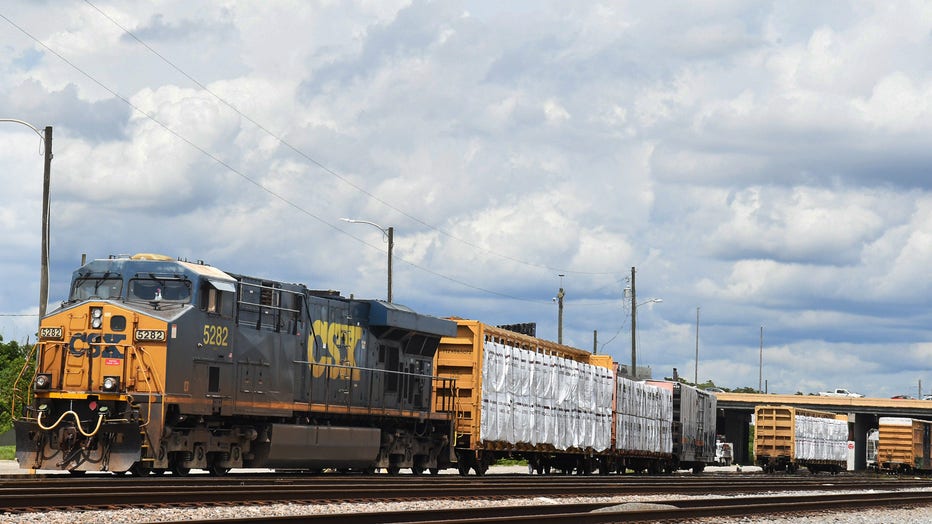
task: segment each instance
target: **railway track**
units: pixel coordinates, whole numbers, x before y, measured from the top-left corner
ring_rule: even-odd
[[[834,477],[766,477],[762,476],[678,477],[554,477],[498,476],[494,478],[427,477],[343,476],[298,477],[242,475],[233,477],[150,477],[144,478],[89,476],[80,479],[58,476],[51,478],[22,477],[0,480],[0,507],[9,512],[43,511],[57,509],[107,509],[133,507],[168,507],[213,505],[291,503],[310,504],[383,501],[491,499],[549,497],[557,499],[565,497],[614,497],[657,494],[672,495],[732,495],[788,491],[901,490],[911,488],[932,488],[932,481],[925,479],[907,479],[852,476]]]
[[[897,492],[888,493],[821,495],[800,495],[706,499],[673,500],[649,505],[572,504],[563,506],[521,506],[413,511],[267,517],[197,521],[202,524],[225,523],[248,524],[264,522],[307,522],[315,524],[377,524],[400,523],[443,524],[533,523],[556,524],[595,524],[643,522],[678,521],[703,518],[741,517],[746,518],[763,515],[796,515],[815,512],[851,511],[862,508],[875,508],[932,505],[932,493]]]

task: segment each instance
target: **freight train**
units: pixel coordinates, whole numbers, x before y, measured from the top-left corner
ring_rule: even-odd
[[[42,319],[34,352],[35,374],[22,376],[16,387],[30,389],[30,403],[15,410],[16,456],[21,468],[51,470],[186,474],[197,467],[219,476],[234,468],[361,471],[436,473],[447,467],[482,475],[495,460],[506,456],[526,458],[535,471],[666,472],[690,468],[696,473],[715,460],[716,396],[678,383],[632,381],[620,375],[613,359],[470,320],[434,318],[394,303],[342,297],[338,292],[312,290],[303,285],[224,272],[208,265],[149,254],[94,260],[73,272],[69,298]]]

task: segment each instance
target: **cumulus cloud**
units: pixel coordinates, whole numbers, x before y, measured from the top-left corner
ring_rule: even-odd
[[[927,45],[932,9],[922,4],[809,4],[708,2],[694,5],[510,2],[307,2],[296,4],[241,2],[201,5],[170,0],[47,9],[44,5],[17,1],[2,13],[16,23],[0,36],[0,105],[13,117],[55,127],[52,206],[53,294],[60,298],[81,252],[96,257],[147,250],[202,260],[226,269],[378,298],[385,294],[386,248],[381,231],[339,221],[340,217],[362,218],[395,228],[395,298],[421,311],[477,318],[492,323],[537,321],[541,336],[555,338],[557,312],[552,299],[561,283],[567,290],[565,340],[588,349],[597,330],[603,351],[625,362],[630,357],[630,268],[637,267],[637,296],[664,298],[638,316],[641,357],[660,376],[693,369],[696,307],[702,311],[700,377],[730,387],[755,386],[761,370],[770,390],[791,393],[847,385],[878,395],[904,393],[890,383],[917,380],[930,371],[927,268],[932,260],[928,131],[932,81]],[[7,241],[0,263],[0,334],[19,341],[32,331],[36,318],[12,316],[35,310],[42,158],[32,131],[2,127],[0,139],[0,235]],[[765,326],[765,366],[758,368],[760,326]]]

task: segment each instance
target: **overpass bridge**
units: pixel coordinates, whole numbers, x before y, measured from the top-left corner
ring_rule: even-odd
[[[878,419],[883,416],[902,417],[927,420],[932,420],[932,401],[903,399],[836,397],[805,395],[784,395],[737,393],[716,393],[718,410],[717,433],[723,435],[726,441],[733,443],[735,462],[742,464],[750,464],[753,443],[749,443],[751,417],[757,405],[784,405],[848,415],[849,431],[849,439],[855,442],[855,470],[861,470],[866,468],[866,439],[868,430],[878,428]]]

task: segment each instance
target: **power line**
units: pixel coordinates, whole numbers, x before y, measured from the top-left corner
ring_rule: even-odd
[[[158,125],[163,129],[220,165],[277,199],[326,226],[359,242],[373,249],[381,250],[381,248],[369,243],[354,235],[345,231],[314,214],[257,181],[201,147],[153,116],[147,113],[127,99],[104,84],[48,46],[0,12],[0,17],[64,62],[109,93],[122,101],[137,112]],[[422,271],[471,289],[514,300],[530,302],[543,302],[541,301],[517,297],[498,292],[462,281],[400,258],[398,259],[403,262]]]
[[[614,272],[599,272],[579,271],[552,267],[527,261],[480,246],[466,239],[460,238],[415,216],[414,216],[366,190],[291,144],[237,108],[186,72],[99,8],[89,0],[83,0],[88,5],[173,69],[240,116],[277,141],[301,157],[359,192],[421,225],[477,250],[508,260],[528,266],[557,272],[590,275],[607,275],[618,274]]]

